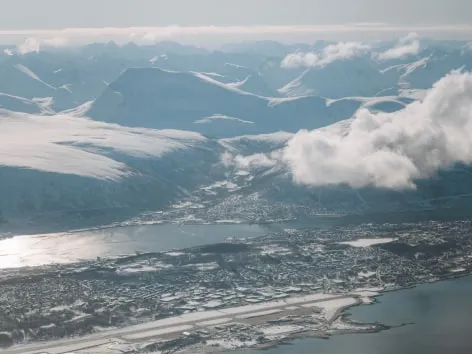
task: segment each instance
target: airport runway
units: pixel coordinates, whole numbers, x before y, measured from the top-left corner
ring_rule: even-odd
[[[312,312],[313,308],[329,303],[334,310],[337,304],[341,307],[355,297],[350,295],[313,294],[304,296],[291,297],[280,300],[230,308],[189,313],[183,315],[98,333],[83,337],[23,345],[14,346],[2,352],[6,354],[61,354],[82,352],[93,353],[107,352],[118,353],[111,348],[121,345],[137,343],[160,339],[167,340],[179,338],[189,332],[234,322],[251,324],[256,323],[262,323],[271,318]]]

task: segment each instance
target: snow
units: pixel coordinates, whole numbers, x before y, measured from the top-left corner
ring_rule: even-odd
[[[208,76],[217,77],[223,78],[226,76],[213,72],[202,72],[203,74]]]
[[[278,90],[278,92],[282,95],[290,97],[298,97],[307,96],[313,94],[314,90],[306,87],[302,84],[303,77],[310,71],[310,67],[301,74],[296,78]]]
[[[280,326],[275,326],[263,327],[259,329],[265,335],[269,337],[273,337],[278,335],[291,333],[298,332],[306,330],[306,328],[302,326],[292,325],[284,325]]]
[[[455,269],[451,269],[450,272],[455,273],[465,272],[467,269],[463,268],[457,268]]]
[[[369,278],[375,275],[377,273],[375,272],[368,271],[366,272],[362,272],[358,273],[358,277],[361,278]]]
[[[249,135],[244,135],[236,137],[230,138],[220,139],[220,142],[228,144],[239,143],[243,141],[265,142],[282,143],[286,142],[294,136],[295,134],[283,131],[278,132],[265,134]]]
[[[217,189],[223,188],[228,190],[230,191],[234,191],[240,188],[234,183],[230,181],[217,181],[211,185],[203,187],[200,189],[210,193],[212,190]]]
[[[340,244],[348,245],[352,247],[361,248],[369,247],[375,245],[390,243],[399,240],[396,238],[377,238],[375,239],[360,239],[353,241],[340,242]]]
[[[167,252],[166,255],[174,257],[185,255],[185,253],[183,252]]]
[[[25,74],[31,78],[37,81],[54,90],[56,90],[56,88],[48,84],[39,78],[35,73],[25,66],[21,64],[18,64],[14,66],[16,69]]]
[[[248,69],[248,67],[237,64],[231,63],[225,63],[224,66],[226,66],[241,69],[239,68]]]
[[[223,302],[218,300],[211,300],[202,305],[202,307],[210,309],[215,308],[221,307],[223,304]]]
[[[244,80],[238,81],[237,82],[227,83],[227,85],[231,87],[238,88],[238,89],[245,85],[250,78],[252,76],[248,75]]]
[[[207,124],[212,123],[219,120],[220,121],[233,121],[244,124],[254,124],[254,122],[240,119],[238,118],[226,116],[224,115],[216,114],[211,116],[200,119],[194,122],[196,124]]]
[[[322,309],[325,317],[328,321],[333,321],[336,316],[339,312],[341,310],[346,307],[352,306],[358,304],[358,299],[351,297],[342,298],[329,300],[315,303],[302,305],[304,307],[316,307]]]
[[[232,318],[226,317],[225,318],[221,318],[213,320],[211,320],[200,322],[197,323],[197,326],[207,327],[208,326],[213,326],[227,323],[232,321]]]
[[[266,316],[279,313],[283,311],[280,309],[274,309],[272,310],[262,311],[258,312],[250,313],[236,316],[236,318],[241,319],[249,319],[259,317]]]
[[[125,164],[112,159],[103,149],[109,149],[139,158],[159,158],[173,151],[189,149],[207,140],[198,133],[170,130],[158,130],[139,128],[129,128],[116,125],[93,121],[83,118],[62,114],[51,116],[43,116],[31,115],[0,110],[0,165],[33,169],[42,171],[76,175],[105,180],[116,180],[126,176],[131,173]]]
[[[145,272],[154,272],[159,270],[160,269],[172,268],[174,266],[170,264],[166,264],[161,262],[152,266],[150,266],[138,264],[126,267],[119,267],[116,271],[117,274],[122,275],[127,275]]]
[[[158,329],[152,330],[144,332],[139,332],[132,334],[128,334],[122,337],[125,339],[128,340],[137,340],[156,337],[169,334],[181,332],[193,329],[195,327],[192,325],[180,325],[182,326],[166,327],[168,328]]]
[[[187,202],[181,202],[171,205],[170,207],[174,209],[184,209],[188,208],[195,209],[199,209],[204,207],[203,205],[198,203],[194,203],[190,201],[185,201]]]
[[[209,76],[202,74],[204,73],[193,72],[193,75],[198,78],[208,83],[210,83],[233,92],[244,95],[249,96],[253,96],[263,98],[263,97],[256,95],[243,91],[238,88],[233,86],[230,84],[226,84],[209,77]]]
[[[258,343],[254,340],[248,341],[242,341],[235,339],[228,340],[224,339],[214,339],[210,340],[207,340],[207,345],[213,347],[218,347],[226,349],[231,350],[244,347],[250,347],[257,344]]]
[[[84,348],[83,340],[79,342],[71,344],[67,344],[59,346],[52,347],[48,347],[46,352],[42,351],[43,352],[39,351],[39,353],[55,354],[72,353]],[[99,340],[94,340],[87,342],[87,346],[91,351],[94,347],[98,347],[109,343],[109,339],[97,339]],[[28,351],[26,346],[23,354],[34,354],[38,353],[38,350]],[[60,343],[55,343],[58,344]]]
[[[426,57],[412,63],[406,64],[401,68],[404,70],[404,74],[400,77],[399,83],[402,84],[406,84],[406,78],[412,73],[416,70],[420,68],[425,68],[428,64],[430,57]]]
[[[281,246],[273,245],[269,245],[261,247],[261,255],[287,255],[292,253],[293,252],[289,249]]]

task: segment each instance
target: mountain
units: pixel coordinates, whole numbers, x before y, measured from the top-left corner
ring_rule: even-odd
[[[144,210],[168,207],[172,202],[189,196],[191,191],[202,185],[223,177],[222,172],[212,167],[219,162],[221,149],[219,144],[196,133],[171,130],[160,131],[140,128],[127,128],[65,115],[42,116],[0,111],[0,201],[1,229],[28,228],[29,221],[32,228],[59,226],[66,227],[81,227],[81,223],[104,223],[133,216]]]
[[[362,117],[363,134],[391,121],[392,130],[381,131],[376,140],[369,141],[375,146],[389,140],[394,135],[418,127],[427,113],[449,114],[444,121],[453,123],[453,119],[466,113],[450,110],[457,102],[468,104],[467,92],[460,84],[448,86],[449,101],[441,105],[443,93],[436,94],[431,110],[418,111],[435,81],[456,68],[472,69],[471,52],[466,48],[447,43],[438,47],[428,46],[417,54],[401,59],[381,60],[371,55],[338,60],[319,67],[289,69],[280,67],[285,55],[299,50],[320,52],[327,43],[317,43],[299,47],[268,42],[260,47],[249,44],[214,52],[167,42],[151,46],[99,44],[82,48],[46,50],[21,55],[12,50],[0,57],[0,230],[56,230],[101,225],[136,217],[142,213],[160,210],[167,220],[217,220],[240,219],[257,222],[326,214],[350,214],[359,215],[453,208],[470,208],[471,166],[457,164],[430,177],[416,180],[416,191],[369,187],[354,188],[343,184],[309,187],[295,183],[284,159],[284,150],[294,139],[307,137],[301,130],[315,130],[314,135],[323,135],[316,145],[306,145],[307,150],[325,151],[337,159],[336,141],[347,135],[356,118]],[[370,112],[397,112],[416,101],[409,113],[370,116]],[[306,167],[317,173],[325,156],[319,156]],[[393,117],[409,118],[406,129],[395,127]],[[418,129],[418,146],[422,147],[423,132],[437,132],[436,125],[430,129]],[[355,154],[346,162],[350,166],[363,166]],[[395,43],[375,44],[378,51],[391,48]],[[392,144],[412,138],[407,134],[399,134]],[[460,135],[467,127],[453,125],[454,132]],[[427,144],[441,140],[434,135]]]
[[[30,100],[25,98],[2,93],[0,93],[0,108],[5,110],[37,114],[44,112],[46,107],[42,106],[38,100]]]
[[[453,48],[449,49],[432,47],[434,48],[426,48],[413,58],[398,60],[390,60],[380,64],[381,72],[385,75],[396,81],[401,89],[429,89],[433,84],[453,70],[459,70],[470,71],[472,68],[472,51],[462,48]]]
[[[42,52],[23,55],[14,54],[0,60],[0,92],[12,96],[22,97],[26,99],[51,98],[51,109],[57,112],[75,107],[96,98],[106,88],[107,84],[115,79],[129,66],[142,64],[129,60],[122,60],[105,56],[83,57],[72,52]]]
[[[340,60],[330,63],[325,66],[308,68],[297,77],[278,90],[281,94],[288,97],[307,95],[315,95],[334,99],[353,96],[363,96],[368,97],[381,95],[381,91],[397,85],[395,81],[383,74],[371,60],[367,58],[362,57],[348,60]]]
[[[138,68],[127,70],[115,81],[108,86],[106,90],[92,105],[86,115],[97,120],[129,126],[139,126],[160,129],[178,129],[196,131],[206,135],[222,137],[282,131],[295,132],[302,128],[312,129],[324,126],[350,117],[360,105],[357,101],[341,101],[328,106],[325,99],[313,96],[284,99],[263,97],[243,91],[235,85],[224,84],[204,74],[173,72],[152,68]],[[226,121],[232,123],[231,130],[218,128],[214,123],[219,124],[225,119],[212,119],[216,116],[222,118],[227,117]]]

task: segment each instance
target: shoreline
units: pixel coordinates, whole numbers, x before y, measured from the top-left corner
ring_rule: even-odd
[[[397,325],[388,325],[380,323],[359,322],[351,318],[352,315],[346,312],[350,309],[363,306],[372,306],[377,305],[381,302],[378,299],[388,293],[392,293],[407,290],[414,289],[422,285],[451,281],[462,278],[472,277],[472,273],[466,274],[454,275],[431,281],[421,282],[393,289],[387,289],[379,291],[377,295],[372,296],[372,303],[364,303],[358,298],[358,303],[338,309],[331,322],[338,320],[347,325],[367,327],[363,329],[355,329],[347,330],[336,329],[334,333],[328,333],[331,331],[322,332],[318,332],[307,330],[289,335],[282,339],[271,342],[249,347],[243,347],[232,350],[216,351],[206,351],[203,353],[208,353],[229,354],[233,352],[243,350],[264,351],[283,346],[293,346],[295,341],[303,339],[319,339],[328,340],[336,336],[360,334],[370,334],[384,332],[389,330],[411,325],[415,323],[404,323]]]
[[[265,302],[252,305],[199,312],[194,312],[176,317],[170,317],[157,321],[145,322],[138,324],[95,333],[82,337],[76,337],[54,340],[47,342],[34,342],[17,345],[4,349],[5,354],[48,352],[48,348],[56,351],[63,348],[72,348],[76,347],[75,351],[98,346],[115,340],[119,342],[130,340],[133,342],[152,339],[157,341],[183,338],[187,330],[193,331],[201,328],[212,327],[211,321],[217,323],[220,318],[227,321],[222,322],[227,324],[249,321],[254,315],[255,323],[270,325],[270,319],[265,320],[264,316],[271,315],[270,311],[278,315],[283,315],[281,308],[296,307],[306,313],[329,315],[320,311],[325,303],[332,301],[349,300],[355,300],[354,304],[340,305],[319,329],[310,328],[308,324],[303,329],[303,323],[299,323],[299,329],[291,333],[283,333],[280,338],[269,339],[265,342],[242,346],[232,349],[215,347],[211,348],[204,341],[196,347],[203,353],[229,353],[239,350],[266,350],[284,345],[292,345],[295,340],[314,338],[327,340],[336,335],[377,333],[412,324],[408,323],[393,326],[380,323],[365,323],[353,320],[347,311],[352,308],[368,305],[372,306],[378,304],[381,297],[387,293],[403,290],[413,289],[420,285],[449,281],[470,276],[472,274],[462,274],[446,277],[433,281],[418,283],[395,289],[360,289],[357,293],[333,294],[315,293],[269,302]],[[195,347],[190,347],[182,352],[189,353],[195,352]],[[337,321],[341,324],[341,328],[332,327]],[[371,303],[366,303],[364,299],[370,299]],[[342,325],[350,327],[342,329]],[[257,316],[258,310],[261,315]]]

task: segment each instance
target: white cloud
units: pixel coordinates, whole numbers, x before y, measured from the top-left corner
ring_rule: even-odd
[[[117,180],[131,173],[126,165],[113,159],[105,150],[117,151],[127,155],[142,158],[152,157],[159,158],[175,150],[190,148],[206,139],[196,133],[168,130],[156,130],[140,128],[129,128],[66,115],[48,116],[37,116],[0,110],[0,166],[8,166],[33,169],[42,171],[76,175],[101,179]]]
[[[268,26],[183,26],[149,27],[118,27],[84,28],[42,29],[8,30],[0,30],[0,43],[10,44],[14,43],[19,44],[30,38],[34,38],[40,43],[49,42],[50,45],[81,44],[114,40],[118,43],[125,43],[131,40],[138,43],[148,43],[168,39],[186,42],[217,41],[221,43],[229,40],[256,39],[280,39],[293,41],[302,40],[311,41],[315,39],[337,39],[349,37],[357,40],[361,38],[377,39],[394,38],[400,34],[410,31],[429,37],[448,38],[452,36],[468,38],[472,35],[472,25],[414,26],[397,26],[379,23],[370,24],[320,25]]]
[[[57,37],[53,38],[44,38],[28,37],[22,43],[18,44],[14,50],[6,49],[5,52],[8,55],[12,55],[16,53],[23,55],[31,53],[39,53],[42,46],[51,47],[62,47],[68,45],[68,40],[64,38]]]
[[[412,103],[403,110],[393,113],[374,113],[361,109],[356,115],[348,131],[344,134],[326,129],[310,131],[300,131],[288,144],[284,151],[283,162],[288,165],[297,183],[314,186],[338,184],[346,184],[356,187],[372,186],[396,189],[415,188],[415,179],[432,177],[439,169],[446,169],[457,163],[472,164],[472,84],[472,73],[453,72],[435,84],[423,100]]]
[[[410,189],[416,187],[415,180],[432,177],[438,170],[450,168],[457,163],[472,164],[472,73],[462,73],[455,71],[440,80],[428,91],[423,100],[414,102],[402,110],[392,113],[373,113],[366,109],[359,110],[351,120],[339,122],[331,126],[311,131],[303,130],[294,135],[283,149],[267,154],[258,154],[247,156],[235,156],[228,154],[223,158],[226,164],[245,171],[261,168],[276,168],[290,171],[295,183],[311,186],[321,186],[345,184],[355,188],[374,187],[393,189]]]
[[[289,54],[282,60],[281,65],[282,68],[291,69],[289,68],[311,67],[315,67],[320,62],[321,58],[317,53],[312,52],[306,53],[298,52]]]
[[[465,44],[462,48],[463,52],[466,51],[472,51],[472,42],[469,42]]]
[[[406,36],[400,39],[395,47],[388,50],[384,52],[376,54],[376,57],[381,60],[399,59],[418,54],[420,49],[420,41],[417,39],[418,37],[417,33],[411,32]]]
[[[322,67],[336,61],[349,59],[364,54],[372,48],[365,44],[358,42],[340,42],[340,43],[328,45],[323,49],[322,53],[318,54],[314,52],[304,53],[293,53],[286,56],[281,63],[281,67],[286,68],[313,67]]]
[[[40,51],[40,42],[36,39],[32,37],[26,39],[23,43],[17,46],[16,51],[20,54],[26,54],[34,52],[36,52],[36,53]]]
[[[221,160],[223,164],[227,167],[235,167],[240,170],[252,170],[261,168],[265,169],[273,167],[278,163],[278,158],[280,158],[280,153],[281,152],[277,151],[270,154],[266,154],[260,153],[255,154],[246,156],[238,155],[234,155],[226,151],[222,156]]]

